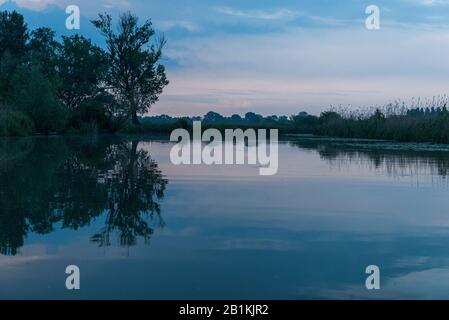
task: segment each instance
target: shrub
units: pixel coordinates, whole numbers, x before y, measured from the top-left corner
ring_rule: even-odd
[[[23,64],[19,67],[12,79],[12,98],[11,103],[20,111],[27,114],[33,121],[37,132],[45,133],[62,131],[65,127],[68,119],[68,112],[61,103],[57,96],[55,80],[52,81],[46,78],[39,66],[36,66]]]
[[[72,111],[69,122],[69,126],[76,129],[87,128],[92,128],[94,123],[96,130],[106,130],[108,127],[109,118],[106,114],[106,110],[102,102],[94,99],[90,99],[81,103],[79,107]]]
[[[30,135],[34,130],[34,126],[32,120],[25,114],[21,112],[17,111],[7,111],[3,110],[5,111],[0,111],[0,136],[23,136]]]

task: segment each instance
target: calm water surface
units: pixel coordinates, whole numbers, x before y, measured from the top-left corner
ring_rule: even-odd
[[[169,159],[171,143],[149,137],[127,138],[101,136],[96,138],[50,137],[0,140],[0,298],[75,299],[297,299],[449,298],[449,151],[400,151],[389,148],[383,151],[366,143],[357,144],[307,139],[292,139],[279,145],[279,173],[272,177],[260,177],[256,166],[173,166]],[[372,264],[381,267],[381,290],[374,292],[365,290],[365,267]],[[75,264],[81,268],[81,291],[65,290],[65,266]]]

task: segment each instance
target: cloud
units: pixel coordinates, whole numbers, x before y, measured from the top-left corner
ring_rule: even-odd
[[[313,21],[323,25],[330,26],[335,26],[335,27],[348,25],[350,23],[354,23],[358,21],[339,19],[337,19],[332,17],[328,17],[311,15],[309,16],[306,17],[312,21]]]
[[[449,5],[449,0],[414,0],[412,1],[416,4],[427,6],[444,5]]]
[[[175,28],[181,28],[186,30],[190,32],[196,32],[202,29],[195,23],[191,21],[179,20],[166,20],[164,21],[160,21],[156,23],[159,28],[164,31]]]
[[[433,268],[424,270],[409,272],[403,274],[391,276],[385,279],[381,290],[374,292],[367,291],[365,287],[358,285],[351,285],[338,289],[323,289],[319,293],[313,292],[314,294],[327,299],[387,299],[394,300],[400,297],[403,299],[446,299],[449,287],[446,280],[449,275],[449,270],[446,266],[440,268]],[[313,293],[309,290],[300,289],[301,294]]]
[[[60,5],[65,1],[57,0],[13,0],[19,7],[36,11],[41,11],[51,5]]]
[[[292,10],[283,8],[277,9],[271,11],[253,10],[240,10],[229,7],[218,7],[214,9],[218,12],[231,16],[250,19],[271,20],[282,20],[296,18],[300,14],[296,11]]]
[[[445,58],[449,52],[449,29],[436,30],[382,29],[378,32],[372,32],[362,29],[322,29],[316,30],[295,28],[283,33],[216,36],[190,38],[170,42],[165,53],[168,58],[176,62],[176,67],[168,69],[168,75],[171,82],[153,111],[179,115],[193,115],[202,114],[210,110],[216,110],[225,114],[242,113],[252,110],[265,114],[273,113],[292,114],[302,110],[316,114],[332,105],[369,106],[386,103],[399,98],[407,100],[417,96],[427,97],[447,93],[446,79],[449,72],[449,61]]]
[[[10,0],[10,1],[15,3],[18,7],[34,11],[42,11],[48,8],[48,7],[55,6],[60,8],[64,8],[70,5],[74,4],[78,5],[82,11],[91,12],[96,12],[100,11],[105,8],[108,9],[113,9],[117,8],[121,9],[130,7],[131,3],[127,0],[104,0],[100,1],[80,0],[76,1],[76,3],[72,0]],[[0,0],[0,5],[9,1],[9,0]]]

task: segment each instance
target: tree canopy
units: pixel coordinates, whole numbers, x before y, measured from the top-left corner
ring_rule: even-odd
[[[164,67],[160,62],[165,41],[164,37],[157,37],[149,19],[140,25],[137,17],[129,12],[120,15],[116,32],[112,25],[112,18],[106,14],[100,14],[99,19],[92,22],[106,38],[106,47],[102,48],[80,34],[58,37],[54,31],[44,26],[30,31],[22,15],[16,12],[2,11],[0,18],[0,134],[20,134],[83,131],[87,130],[115,132],[125,126],[138,123],[138,115],[146,113],[157,100],[163,89],[168,83]]]
[[[91,22],[101,31],[106,40],[109,63],[105,82],[118,101],[121,108],[120,113],[132,119],[133,124],[140,124],[136,115],[146,113],[157,100],[164,87],[169,83],[166,76],[164,66],[159,63],[162,53],[162,49],[166,42],[164,37],[160,37],[153,41],[155,32],[149,19],[140,26],[137,16],[128,12],[120,15],[116,31],[112,24],[112,17],[108,14],[100,14],[98,19]]]

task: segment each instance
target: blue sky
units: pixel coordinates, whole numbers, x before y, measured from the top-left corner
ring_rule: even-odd
[[[43,25],[51,27],[61,35],[76,32],[65,30],[65,6],[76,3],[80,8],[82,17],[80,32],[100,44],[102,39],[88,22],[99,12],[108,11],[114,15],[129,10],[137,14],[143,19],[151,18],[156,29],[164,33],[168,39],[164,59],[171,82],[157,104],[151,110],[150,114],[191,115],[202,115],[212,109],[227,115],[254,111],[264,114],[293,114],[303,110],[316,114],[332,105],[369,106],[383,104],[399,99],[408,101],[417,96],[425,98],[448,93],[449,79],[449,0],[391,0],[387,1],[335,0],[256,1],[252,0],[229,1],[217,0],[148,0],[0,0],[1,9],[15,9],[24,14],[31,28]],[[380,9],[381,30],[374,31],[365,29],[365,7],[376,4]]]

